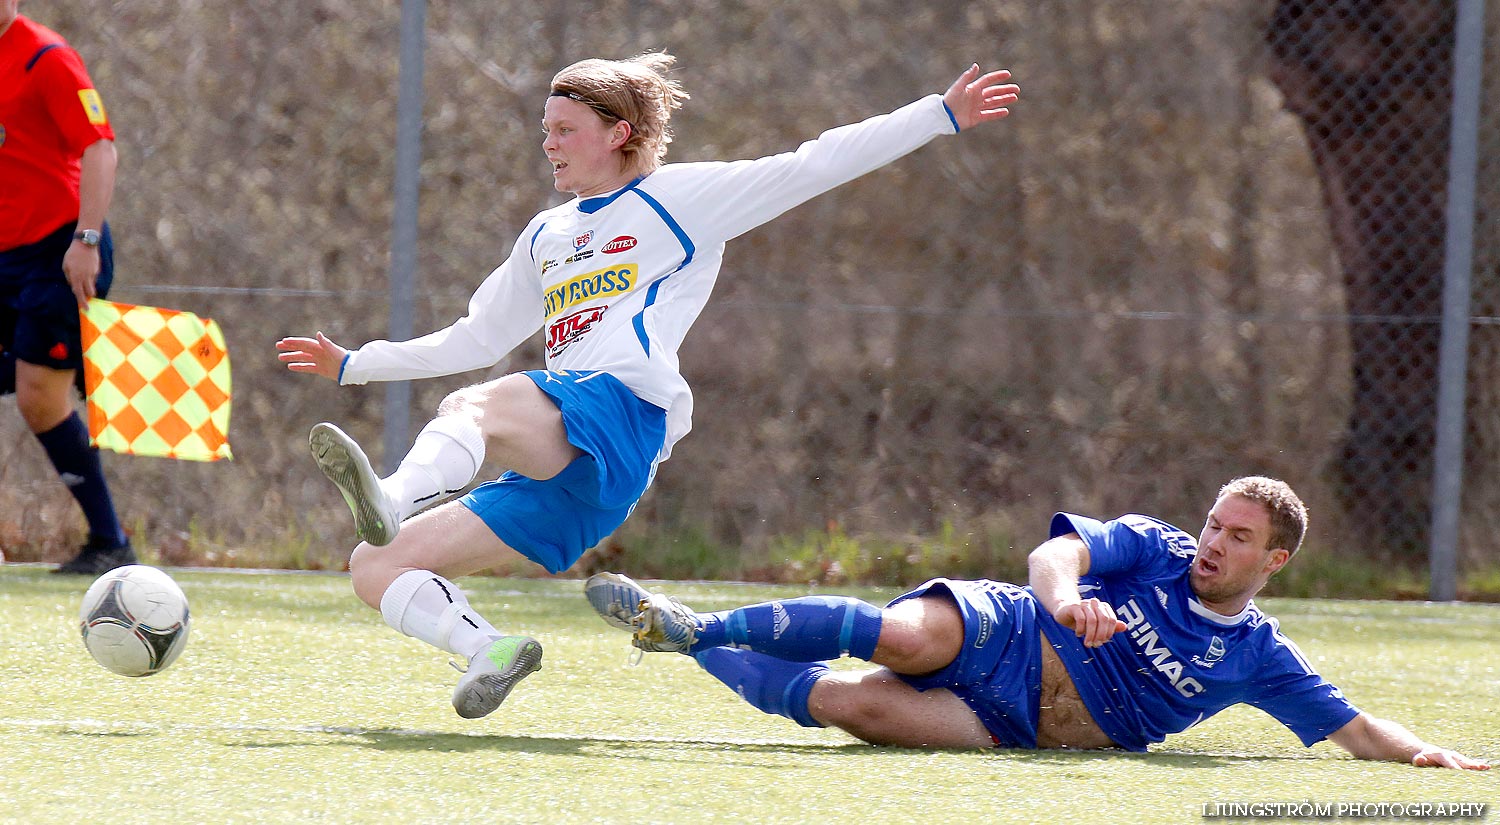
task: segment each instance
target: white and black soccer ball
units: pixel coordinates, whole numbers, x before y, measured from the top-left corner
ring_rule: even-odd
[[[80,613],[80,627],[84,645],[95,660],[114,673],[132,677],[147,676],[161,671],[173,663],[185,648],[189,633],[189,609],[186,597],[176,582],[159,568],[143,565],[126,565],[103,574],[86,591]]]

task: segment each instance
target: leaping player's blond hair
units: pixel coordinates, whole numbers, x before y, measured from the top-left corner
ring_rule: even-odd
[[[550,95],[568,97],[589,106],[608,124],[627,121],[631,128],[631,136],[621,148],[627,169],[638,175],[649,174],[662,164],[672,137],[670,123],[671,113],[689,97],[677,81],[666,75],[676,59],[667,52],[649,52],[627,60],[586,59],[568,66],[555,75],[551,84]]]
[[[1300,546],[1308,525],[1308,509],[1288,484],[1276,479],[1260,476],[1250,476],[1235,479],[1224,485],[1219,492],[1220,499],[1228,495],[1236,495],[1263,504],[1269,513],[1271,532],[1268,549],[1285,548],[1290,556],[1294,556]]]

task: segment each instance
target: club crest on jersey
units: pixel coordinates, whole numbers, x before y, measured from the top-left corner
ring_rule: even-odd
[[[0,125],[0,146],[3,146],[5,141],[5,129],[3,125]]]
[[[592,241],[594,234],[592,229],[580,235],[575,236],[574,243],[575,250],[581,250]]]
[[[1214,636],[1211,640],[1208,649],[1202,657],[1196,656],[1192,657],[1193,664],[1209,669],[1222,660],[1226,653],[1226,645],[1220,637]]]

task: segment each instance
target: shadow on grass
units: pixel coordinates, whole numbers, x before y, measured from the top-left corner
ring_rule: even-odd
[[[507,753],[664,761],[701,760],[710,753],[718,763],[732,762],[735,754],[759,757],[745,764],[763,767],[766,755],[813,758],[841,757],[863,759],[937,753],[968,755],[986,762],[1010,762],[1039,767],[1088,767],[1097,763],[1128,761],[1144,766],[1181,769],[1228,768],[1250,764],[1329,762],[1329,757],[1312,753],[1195,753],[1175,751],[1140,753],[1117,750],[1026,750],[1022,749],[936,750],[873,746],[855,741],[833,744],[816,744],[770,740],[709,739],[692,737],[525,735],[452,733],[414,729],[313,726],[122,725],[101,723],[28,722],[21,728],[55,728],[54,735],[117,738],[168,735],[193,731],[218,740],[224,747],[248,749],[367,748],[385,752],[474,753]]]
[[[1144,753],[1115,750],[1075,751],[1055,750],[1023,751],[1019,750],[986,752],[996,755],[1015,755],[1034,765],[1070,765],[1087,764],[1102,760],[1114,761],[1127,760],[1155,767],[1194,769],[1214,767],[1227,767],[1255,763],[1301,762],[1316,761],[1323,757],[1306,754],[1228,754],[1165,752]]]
[[[360,747],[392,752],[519,753],[638,759],[664,759],[671,753],[684,754],[683,758],[699,758],[692,754],[711,753],[720,759],[738,754],[868,758],[872,756],[940,752],[1022,762],[1034,765],[1073,766],[1105,761],[1129,760],[1158,767],[1190,769],[1229,767],[1251,763],[1306,762],[1318,758],[1307,755],[1227,754],[1199,754],[1175,752],[1139,753],[1116,750],[1087,751],[1006,749],[937,751],[873,746],[863,743],[815,744],[762,740],[702,739],[695,738],[468,734],[402,729],[306,728],[298,738],[281,741],[239,741],[228,745],[247,748]],[[253,737],[256,731],[246,730],[247,737]],[[322,735],[323,742],[308,737]],[[764,765],[763,759],[752,764]]]
[[[857,743],[824,745],[771,741],[725,740],[661,737],[573,737],[561,735],[470,734],[400,729],[309,728],[281,741],[239,741],[230,745],[248,748],[308,747],[363,747],[392,752],[416,751],[457,753],[480,752],[566,755],[573,754],[597,756],[617,754],[635,758],[643,752],[664,750],[760,753],[782,753],[812,755],[869,754],[871,747]],[[246,739],[254,738],[257,731],[245,730]],[[323,742],[306,737],[322,734]],[[269,734],[285,734],[289,731],[263,731]]]

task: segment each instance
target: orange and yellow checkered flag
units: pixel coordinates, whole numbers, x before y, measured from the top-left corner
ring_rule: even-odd
[[[223,334],[217,324],[192,313],[92,299],[81,315],[84,374],[91,441],[97,446],[123,453],[206,461],[232,457],[227,439],[231,393],[230,364]]]

